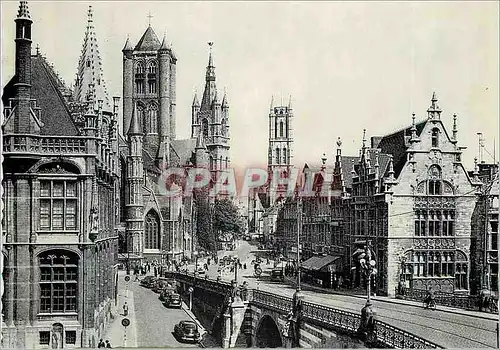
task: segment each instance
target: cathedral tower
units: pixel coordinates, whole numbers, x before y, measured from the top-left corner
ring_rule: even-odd
[[[288,106],[274,106],[274,99],[271,100],[269,116],[269,136],[268,159],[268,172],[271,179],[273,175],[285,172],[289,174],[292,163],[293,131],[292,124],[293,114],[291,100],[291,96]],[[269,194],[270,198],[270,203],[272,206],[280,195],[286,196],[286,188],[282,187],[273,189],[271,185]]]
[[[200,106],[196,93],[192,105],[192,133],[191,138],[197,139],[200,134],[210,154],[209,159],[209,166],[213,176],[218,177],[218,173],[223,170],[229,168],[230,164],[229,153],[229,141],[230,137],[229,132],[229,105],[226,93],[225,92],[221,102],[217,92],[216,82],[215,67],[213,63],[212,49],[213,43],[209,43],[210,48],[208,64],[206,69],[205,84],[205,88]]]
[[[123,50],[123,131],[129,130],[133,109],[136,109],[138,127],[144,135],[144,150],[148,151],[160,163],[164,157],[163,146],[176,138],[175,122],[176,104],[176,57],[165,35],[161,43],[158,38],[150,24],[135,47],[131,43],[128,37]]]

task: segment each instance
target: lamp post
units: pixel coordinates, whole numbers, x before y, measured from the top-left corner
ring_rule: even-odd
[[[234,255],[234,269],[235,273],[234,275],[234,279],[237,285],[238,279],[238,256],[236,255]]]
[[[196,285],[197,270],[198,258],[198,252],[194,250],[193,254],[195,257],[194,277],[193,287],[191,288],[190,289],[189,297],[190,295],[189,304],[189,310],[192,310],[192,303],[193,295]]]
[[[127,231],[125,235],[126,240],[127,258],[126,266],[127,264],[126,270],[126,274],[129,275],[130,275],[130,252],[129,241],[128,237],[129,233]]]
[[[365,305],[361,311],[361,322],[358,331],[364,340],[369,344],[376,340],[375,327],[375,319],[376,313],[371,301],[371,284],[372,276],[376,275],[377,271],[376,267],[376,262],[373,257],[371,245],[371,241],[367,240],[364,252],[359,257],[359,264],[367,279],[367,300]]]

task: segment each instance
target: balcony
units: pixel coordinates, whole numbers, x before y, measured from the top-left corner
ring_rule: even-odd
[[[32,135],[4,135],[3,140],[3,151],[5,155],[22,153],[39,155],[54,154],[62,155],[63,154],[86,154],[86,139],[77,137],[68,137],[64,136],[56,137]]]

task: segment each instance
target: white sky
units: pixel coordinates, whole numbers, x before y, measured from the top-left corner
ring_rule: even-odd
[[[318,162],[325,151],[331,163],[337,137],[343,138],[343,155],[358,155],[364,127],[368,136],[387,134],[411,123],[411,113],[416,112],[417,120],[425,118],[432,92],[436,91],[445,124],[451,129],[453,112],[458,114],[459,144],[468,147],[463,157],[467,168],[472,168],[474,158],[478,152],[477,132],[484,132],[487,149],[493,154],[493,140],[499,141],[499,7],[497,1],[481,2],[309,2],[60,2],[29,1],[29,7],[33,23],[33,53],[37,44],[69,85],[74,79],[86,26],[88,4],[94,7],[94,19],[108,90],[112,96],[122,96],[122,49],[128,33],[134,45],[147,28],[149,11],[153,14],[151,24],[161,40],[165,30],[177,56],[177,138],[190,137],[191,105],[194,90],[202,94],[208,54],[207,41],[214,41],[214,58],[219,94],[227,88],[230,105],[231,141],[231,156],[234,166],[253,166],[267,163],[268,132],[268,114],[271,95],[287,104],[289,94],[293,96],[295,142],[294,147],[295,163]],[[6,84],[14,72],[14,20],[17,14],[18,2],[2,1],[2,84]]]

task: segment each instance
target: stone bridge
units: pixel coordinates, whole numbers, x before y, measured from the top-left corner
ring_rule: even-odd
[[[383,322],[376,320],[369,336],[361,331],[362,315],[304,301],[298,302],[291,298],[255,289],[236,292],[235,284],[195,277],[191,275],[179,273],[168,273],[170,278],[176,278],[180,292],[187,304],[191,302],[193,312],[203,325],[219,343],[223,348],[238,347],[283,347],[362,348],[366,347],[403,348],[441,348],[438,345]]]

